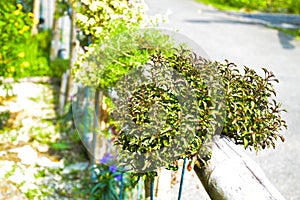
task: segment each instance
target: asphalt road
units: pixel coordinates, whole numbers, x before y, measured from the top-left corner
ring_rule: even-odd
[[[212,60],[217,60],[222,62],[226,59],[241,66],[245,65],[262,73],[261,67],[265,67],[273,71],[280,81],[276,86],[278,93],[278,99],[289,112],[284,116],[288,123],[289,129],[283,133],[286,139],[284,143],[278,142],[275,150],[272,149],[259,152],[257,156],[255,152],[248,152],[253,159],[258,162],[270,180],[286,198],[291,200],[300,199],[300,158],[298,154],[300,149],[299,143],[300,139],[299,127],[300,123],[299,113],[300,109],[300,41],[296,41],[290,36],[284,34],[274,29],[268,28],[254,20],[237,15],[228,14],[203,5],[192,0],[145,0],[149,7],[149,14],[164,13],[169,12],[173,13],[169,16],[169,23],[160,26],[173,30],[177,30],[199,44]]]

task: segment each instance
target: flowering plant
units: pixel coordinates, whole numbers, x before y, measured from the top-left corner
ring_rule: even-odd
[[[91,35],[94,41],[99,40],[108,39],[112,32],[117,32],[121,25],[123,25],[129,28],[134,25],[139,25],[144,18],[146,10],[146,6],[144,2],[135,0],[130,1],[124,0],[108,0],[104,1],[96,0],[83,0],[81,5],[79,13],[77,15],[77,24],[83,31],[85,35]]]
[[[100,71],[98,66],[88,65],[83,64],[90,56],[93,52],[98,51],[99,44],[102,44],[108,41],[115,36],[125,31],[133,30],[143,24],[146,14],[146,4],[142,1],[132,0],[134,1],[120,0],[94,1],[88,0],[83,0],[76,17],[77,26],[81,29],[82,33],[80,37],[81,45],[84,49],[84,52],[79,52],[79,56],[75,66],[74,73],[75,81],[90,86],[98,86],[97,80],[99,80],[97,74]]]
[[[118,0],[96,1],[84,0],[82,3],[78,12],[76,22],[81,31],[79,35],[79,39],[84,50],[80,52],[73,71],[75,81],[86,86],[101,87],[106,87],[112,83],[117,79],[126,73],[128,68],[139,66],[146,63],[149,58],[148,53],[140,49],[129,52],[125,50],[133,50],[132,46],[144,42],[127,38],[137,38],[134,34],[140,30],[149,26],[155,26],[159,23],[168,21],[167,18],[171,14],[169,10],[165,15],[157,15],[150,17],[146,14],[147,6],[143,0],[133,0],[129,1],[125,0]],[[115,47],[118,42],[117,46],[124,47],[127,49],[117,49],[121,54],[113,60],[112,59],[108,60],[112,64],[109,66],[102,66],[104,65],[102,61],[113,56],[104,52],[110,48],[101,48],[106,45]],[[103,59],[101,59],[101,66],[90,63],[86,64],[86,61],[96,54],[103,54]],[[142,39],[144,40],[149,41],[152,39]],[[150,36],[143,35],[143,37],[148,37]],[[106,67],[105,71],[102,67]]]
[[[16,5],[14,1],[9,0],[0,2],[0,28],[1,32],[0,37],[0,77],[11,77],[15,78],[19,75],[18,71],[23,68],[29,67],[29,63],[24,60],[27,53],[21,49],[16,47],[28,40],[31,36],[30,32],[33,22],[33,14],[23,12],[23,8],[21,4]]]
[[[124,193],[123,199],[130,199],[131,194],[134,187],[137,181],[133,181],[135,180],[130,173],[123,173],[118,169],[113,155],[107,154],[100,159],[100,164],[96,165],[93,169],[97,178],[95,183],[94,183],[90,194],[91,198],[89,199],[110,200],[118,200],[119,196],[121,184],[123,189],[123,195]]]

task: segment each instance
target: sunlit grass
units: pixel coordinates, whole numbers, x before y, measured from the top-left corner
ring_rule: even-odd
[[[211,5],[221,10],[232,10],[236,11],[253,12],[264,12],[277,13],[298,14],[300,13],[300,1],[298,0],[292,0],[280,2],[272,1],[258,0],[252,1],[232,0],[228,0],[224,1],[218,0],[197,0],[195,1],[203,3],[207,5]]]
[[[203,4],[212,6],[222,11],[230,11],[247,12],[261,12],[259,11],[267,12],[267,10],[261,9],[251,9],[244,7],[243,8],[231,6],[226,4],[220,3],[213,0],[195,0],[198,2],[203,3]],[[286,34],[292,35],[293,36],[297,39],[300,39],[300,29],[296,29],[278,28],[274,28]],[[269,28],[273,28],[275,27],[271,27]]]
[[[240,8],[239,8],[231,6],[225,4],[221,4],[210,0],[195,0],[198,2],[202,3],[206,5],[210,5],[220,10],[225,11],[231,10],[234,11],[239,11],[242,9]]]

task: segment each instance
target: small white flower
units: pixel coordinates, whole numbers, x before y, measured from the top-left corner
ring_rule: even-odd
[[[98,35],[102,33],[103,29],[102,27],[95,27],[93,28],[95,31],[95,35]]]
[[[92,12],[93,12],[97,11],[100,6],[101,6],[101,2],[99,1],[92,1],[92,2],[89,7]]]
[[[90,3],[89,0],[81,0],[81,4],[82,3],[86,5],[88,5]]]
[[[84,23],[87,23],[88,19],[88,17],[80,13],[76,13],[78,14],[76,16],[78,20]]]
[[[91,26],[92,25],[96,24],[96,22],[94,18],[90,18],[88,22]]]

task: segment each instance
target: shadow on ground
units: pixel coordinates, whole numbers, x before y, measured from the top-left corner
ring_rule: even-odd
[[[281,46],[285,49],[295,49],[295,45],[294,45],[291,43],[294,39],[294,37],[290,35],[284,33],[280,31],[278,31],[278,36]]]

